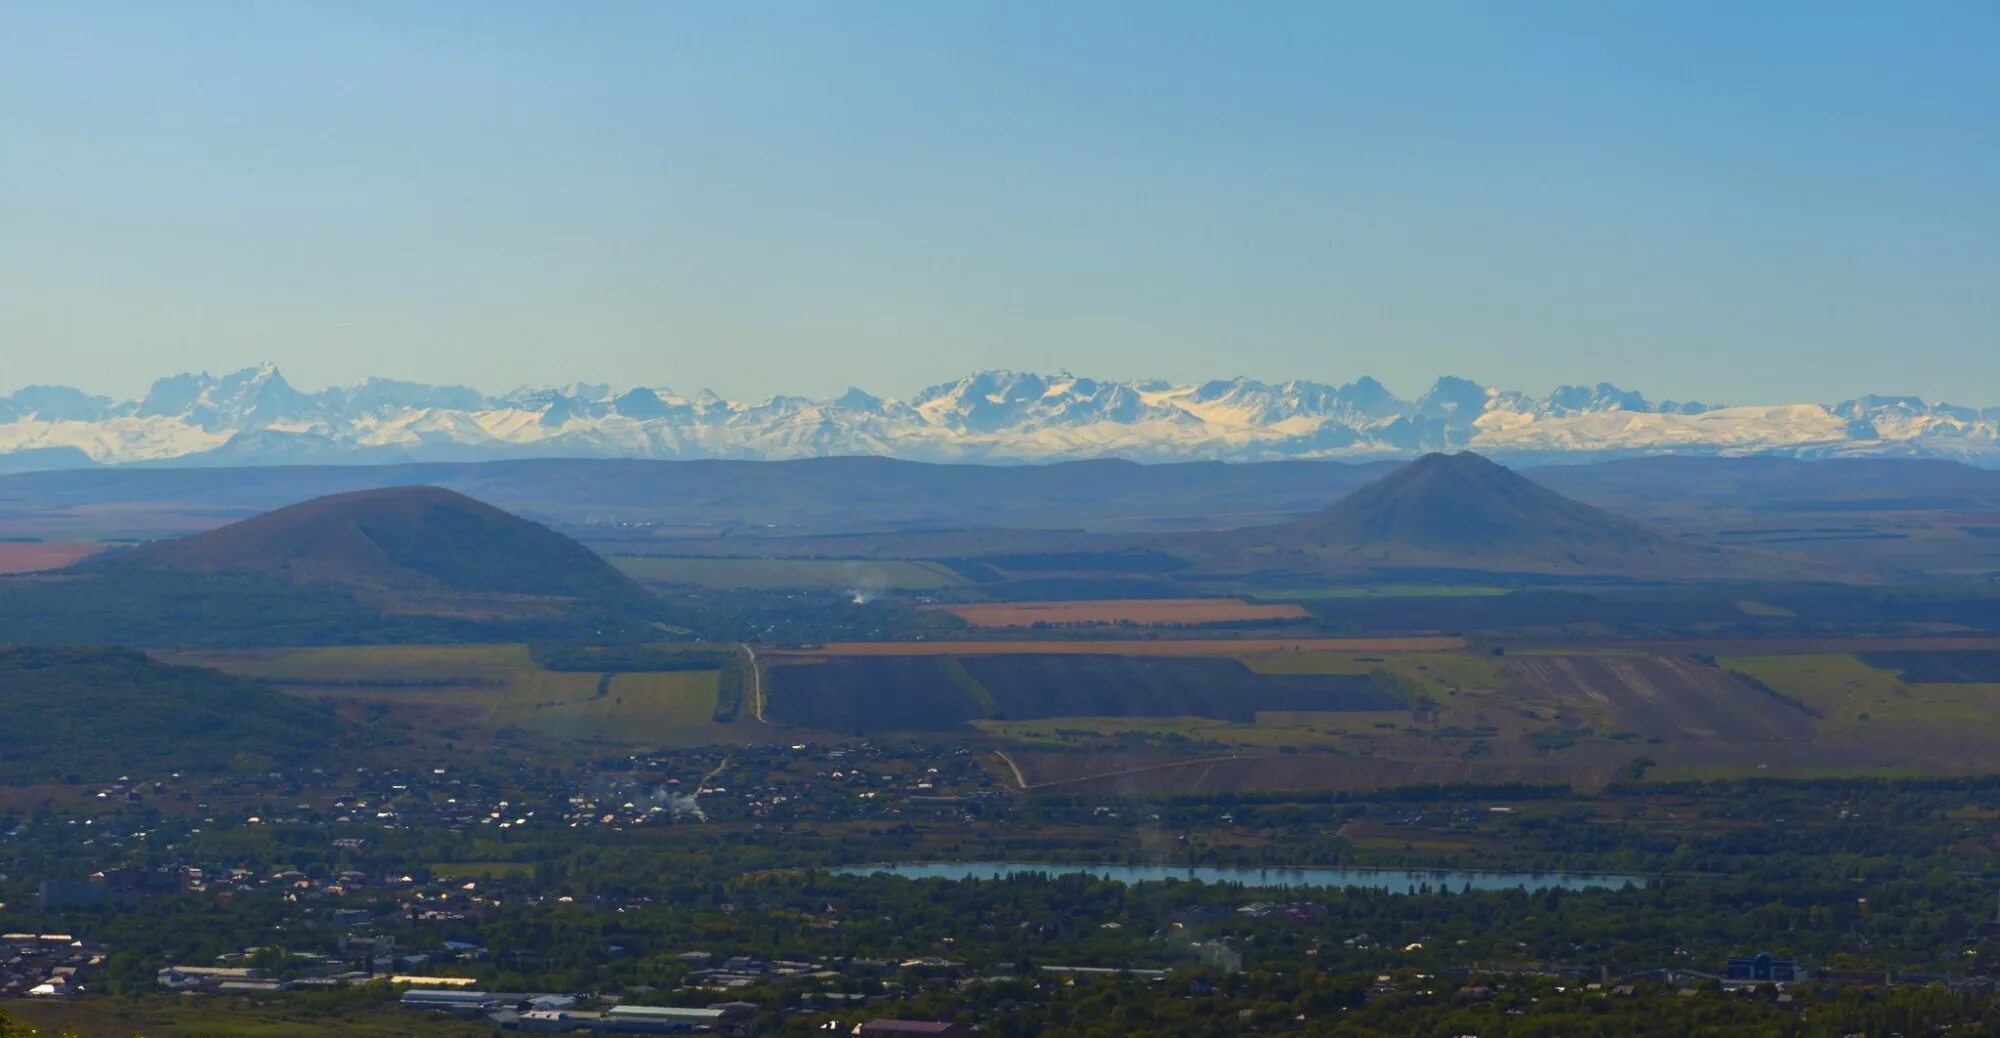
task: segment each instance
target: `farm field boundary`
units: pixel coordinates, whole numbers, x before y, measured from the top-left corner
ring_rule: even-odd
[[[607,560],[628,576],[645,583],[694,585],[725,589],[764,590],[802,589],[933,590],[962,586],[970,581],[943,565],[919,561],[612,555]]]
[[[959,604],[931,606],[925,608],[949,613],[979,628],[1029,627],[1039,623],[1059,626],[1128,624],[1146,626],[1166,626],[1242,622],[1264,622],[1303,619],[1309,615],[1304,608],[1295,604],[1257,604],[1235,598],[1190,599],[1123,599]]]

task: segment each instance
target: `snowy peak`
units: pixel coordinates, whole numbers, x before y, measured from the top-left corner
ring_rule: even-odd
[[[1641,394],[1623,390],[1607,382],[1602,382],[1594,386],[1559,386],[1544,400],[1539,402],[1538,412],[1557,417],[1611,411],[1647,412],[1653,409]]]
[[[24,418],[48,422],[79,422],[96,421],[111,416],[116,405],[110,398],[91,396],[73,388],[61,386],[28,386],[0,399],[0,422]]]
[[[468,388],[375,378],[312,393],[299,391],[269,364],[221,375],[183,374],[160,379],[139,400],[119,402],[60,386],[30,386],[0,398],[0,464],[267,464],[489,459],[515,457],[776,458],[866,454],[936,461],[1017,462],[1102,457],[1147,461],[1410,457],[1433,451],[1476,450],[1513,459],[1669,454],[1882,455],[1944,457],[2000,466],[2000,409],[1937,403],[1904,396],[1864,396],[1840,402],[1726,406],[1656,401],[1608,382],[1559,386],[1543,397],[1448,376],[1407,400],[1368,376],[1341,384],[1296,379],[1272,382],[1240,377],[1187,383],[989,370],[926,388],[904,402],[855,388],[829,400],[777,394],[756,402],[733,402],[705,388],[688,398],[667,389],[580,382],[561,387],[524,387],[496,397]]]
[[[321,404],[335,410],[372,414],[417,409],[475,410],[485,405],[485,397],[475,390],[461,386],[435,386],[414,382],[370,377],[352,386],[327,390],[320,395]]]
[[[219,376],[204,373],[179,375],[157,380],[145,398],[139,402],[136,412],[139,417],[179,417],[205,430],[262,428],[283,421],[308,418],[315,409],[315,400],[291,387],[274,365],[267,364]]]
[[[1127,424],[1159,420],[1173,421],[1183,416],[1176,409],[1150,402],[1149,395],[1129,383],[1102,381],[1062,374],[1052,376],[997,370],[976,373],[956,382],[932,387],[919,394],[912,403],[916,412],[926,420],[946,428],[974,433],[993,433],[1008,429],[1028,430],[1102,423]]]

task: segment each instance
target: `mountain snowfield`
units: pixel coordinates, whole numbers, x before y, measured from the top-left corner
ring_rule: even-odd
[[[223,375],[187,374],[160,379],[141,400],[120,402],[65,387],[34,386],[0,398],[0,468],[11,470],[127,464],[237,465],[464,461],[533,457],[579,457],[784,459],[838,455],[876,455],[927,461],[1022,462],[1111,457],[1143,461],[1404,457],[1437,450],[1471,449],[1504,458],[1541,461],[1643,455],[1922,456],[2000,466],[2000,410],[1928,403],[1914,398],[1869,396],[1833,404],[1727,406],[1653,401],[1608,384],[1562,387],[1540,398],[1447,377],[1413,400],[1401,399],[1370,377],[1342,385],[1238,379],[1193,385],[988,371],[926,389],[905,402],[854,390],[829,401],[779,395],[758,403],[731,402],[705,390],[694,395],[584,383],[489,396],[470,389],[377,379],[307,394],[291,387],[273,365]]]

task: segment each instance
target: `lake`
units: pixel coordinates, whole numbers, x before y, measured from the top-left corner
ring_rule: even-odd
[[[1271,888],[1360,888],[1412,894],[1425,885],[1434,890],[1500,890],[1522,888],[1535,892],[1550,889],[1579,890],[1648,885],[1647,876],[1613,874],[1395,870],[1387,869],[1194,867],[1109,865],[1068,865],[1004,862],[888,864],[830,869],[841,876],[885,874],[914,879],[996,879],[1025,874],[1088,875],[1123,883],[1154,882],[1172,879]]]

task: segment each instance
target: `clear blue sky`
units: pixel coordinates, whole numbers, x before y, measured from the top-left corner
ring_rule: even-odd
[[[851,383],[896,394],[979,367],[1058,368],[1104,376],[1378,378],[1409,394],[1446,372],[1538,392],[1559,381],[1614,380],[1657,396],[1767,402],[1888,391],[2000,405],[2000,3],[1578,3],[748,2],[0,2],[0,389],[48,380],[131,394],[157,374],[274,360],[307,389],[373,374],[500,388],[583,379],[751,394],[835,392]]]

